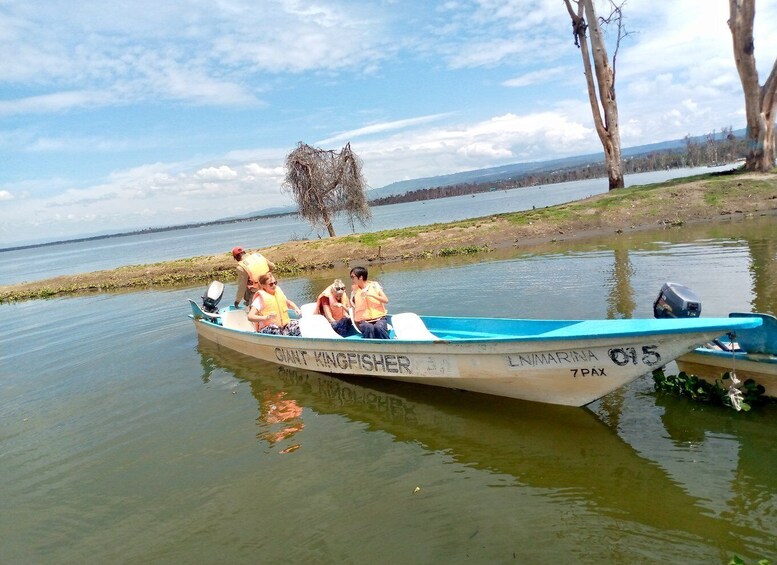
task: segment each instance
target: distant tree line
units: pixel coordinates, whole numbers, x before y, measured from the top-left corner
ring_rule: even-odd
[[[719,132],[714,131],[699,139],[686,135],[683,147],[655,151],[635,156],[627,157],[622,160],[622,169],[625,174],[629,174],[678,168],[721,165],[745,158],[748,150],[746,138],[735,136],[731,127],[726,127]],[[539,173],[530,173],[505,179],[462,183],[410,191],[403,194],[377,198],[370,201],[370,206],[376,206],[449,197],[573,181],[607,177],[609,172],[606,163],[602,161],[582,166],[577,166]]]

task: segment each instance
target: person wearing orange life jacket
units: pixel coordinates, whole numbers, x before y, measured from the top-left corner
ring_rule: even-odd
[[[332,284],[319,294],[314,313],[324,315],[330,323],[335,332],[344,337],[348,335],[351,323],[348,311],[351,305],[349,300],[345,292],[345,284],[339,279],[335,279]]]
[[[258,252],[246,253],[242,247],[237,246],[233,248],[232,253],[234,259],[238,262],[237,269],[237,289],[234,306],[239,307],[241,301],[250,306],[254,294],[258,288],[258,281],[261,276],[274,269],[275,265]]]
[[[248,320],[254,323],[258,332],[266,334],[300,336],[298,320],[290,320],[288,313],[289,308],[293,309],[299,317],[301,313],[297,305],[286,297],[285,293],[277,285],[277,281],[272,273],[267,273],[259,278],[260,289],[256,293],[252,301],[248,315]]]
[[[353,319],[362,334],[363,338],[372,339],[389,339],[386,317],[387,313],[386,306],[389,300],[379,283],[368,280],[368,270],[364,267],[356,267],[351,270],[350,275],[352,283],[351,301],[354,307]]]

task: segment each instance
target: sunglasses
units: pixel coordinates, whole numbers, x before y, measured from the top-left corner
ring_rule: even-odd
[[[344,291],[345,289],[345,287],[335,287],[334,291]]]
[[[268,286],[272,286],[271,287],[277,286],[277,282],[270,282],[265,284]]]

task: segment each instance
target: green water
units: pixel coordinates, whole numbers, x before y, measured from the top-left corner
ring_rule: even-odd
[[[768,406],[746,414],[659,396],[646,376],[583,409],[548,406],[427,387],[338,378],[259,362],[197,340],[185,300],[203,294],[201,288],[28,302],[0,307],[6,323],[0,333],[0,498],[0,563],[331,563],[674,562],[727,563],[731,557],[777,560],[777,406]],[[686,283],[703,298],[703,315],[724,315],[733,310],[777,310],[777,231],[772,221],[756,220],[747,223],[608,238],[584,245],[556,244],[539,253],[522,256],[520,248],[478,257],[373,269],[391,298],[391,312],[411,310],[431,314],[574,318],[648,316],[663,281]],[[280,282],[297,303],[312,299],[331,279],[325,274]]]

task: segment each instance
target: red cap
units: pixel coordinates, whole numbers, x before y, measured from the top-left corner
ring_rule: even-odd
[[[235,259],[239,256],[244,253],[243,247],[237,246],[232,249],[232,254]]]

